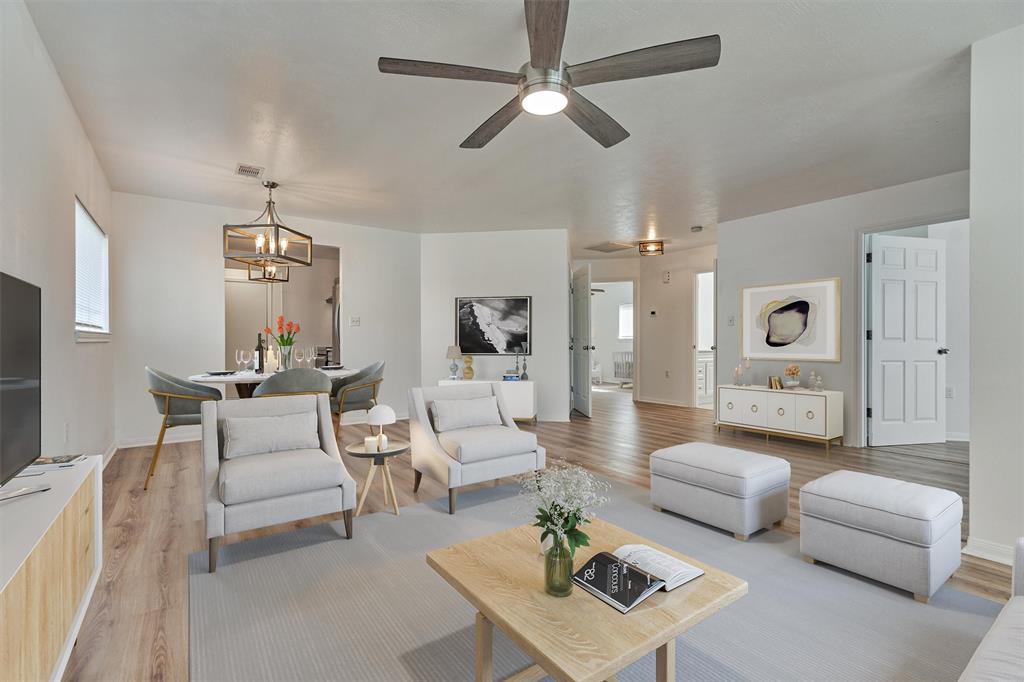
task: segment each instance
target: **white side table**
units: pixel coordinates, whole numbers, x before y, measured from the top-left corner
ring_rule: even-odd
[[[438,386],[465,384],[495,384],[500,385],[500,390],[506,406],[515,420],[520,421],[529,421],[535,423],[537,419],[537,411],[536,388],[535,382],[529,380],[521,381],[457,380],[445,379],[438,382]]]

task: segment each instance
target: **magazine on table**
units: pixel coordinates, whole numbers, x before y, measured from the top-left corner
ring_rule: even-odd
[[[573,577],[575,583],[623,613],[627,612],[661,589],[670,590],[702,575],[704,571],[645,545],[624,545],[612,553],[600,552],[587,561]]]

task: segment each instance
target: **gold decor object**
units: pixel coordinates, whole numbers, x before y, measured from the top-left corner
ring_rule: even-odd
[[[276,211],[272,191],[279,186],[276,182],[264,181],[263,185],[268,191],[268,197],[264,211],[254,220],[245,224],[224,224],[223,229],[223,258],[265,269],[262,274],[266,276],[266,268],[273,266],[284,268],[295,266],[311,266],[312,260],[313,238],[284,225]],[[284,281],[279,278],[272,281]]]
[[[463,372],[463,378],[466,380],[472,380],[475,374],[472,364],[473,364],[473,357],[469,355],[464,355],[463,358],[464,365]]]

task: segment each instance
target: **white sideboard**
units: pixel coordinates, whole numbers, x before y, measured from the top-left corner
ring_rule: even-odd
[[[92,456],[67,468],[54,469],[39,475],[13,479],[4,488],[46,484],[52,489],[0,503],[0,660],[3,666],[2,678],[16,680],[60,680],[62,676],[99,577],[102,563],[102,456]]]
[[[438,382],[438,386],[458,384],[479,383],[499,384],[504,402],[515,420],[536,422],[537,413],[536,384],[532,381],[498,381],[476,380],[457,380],[445,379]]]
[[[793,389],[777,390],[754,386],[723,385],[718,387],[718,420],[716,424],[720,432],[722,427],[736,428],[765,434],[767,438],[773,435],[795,438],[823,443],[828,450],[832,442],[843,438],[843,393],[836,391],[812,391],[808,389]]]

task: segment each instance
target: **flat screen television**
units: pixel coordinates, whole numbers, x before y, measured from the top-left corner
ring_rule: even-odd
[[[41,440],[41,288],[0,272],[0,485],[6,483],[40,455]]]

